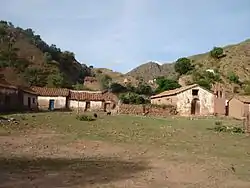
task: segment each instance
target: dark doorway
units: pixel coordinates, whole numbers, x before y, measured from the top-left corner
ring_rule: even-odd
[[[50,100],[49,101],[49,110],[52,110],[50,111],[54,110],[54,102],[56,102],[52,99]]]
[[[28,107],[30,110],[31,106],[31,99],[32,98],[28,97]]]
[[[200,113],[200,103],[199,99],[195,98],[197,99],[193,99],[191,103],[191,115],[199,115]]]

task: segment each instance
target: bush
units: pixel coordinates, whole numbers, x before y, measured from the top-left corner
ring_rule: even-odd
[[[176,62],[174,66],[176,72],[177,72],[181,75],[185,74],[190,71],[193,70],[193,66],[191,64],[191,60],[187,58],[179,58]]]
[[[229,72],[228,74],[228,78],[230,82],[237,84],[239,84],[240,83],[239,78],[240,77],[233,72]]]
[[[130,92],[128,93],[124,93],[119,96],[119,100],[120,99],[122,103],[127,104],[146,104],[150,102],[150,101],[146,99],[142,96],[135,93]]]
[[[79,115],[75,118],[78,120],[83,121],[93,121],[96,120],[92,117],[87,115]]]
[[[238,133],[242,134],[245,133],[244,129],[239,127],[233,127],[235,126],[231,127],[220,125],[216,126],[216,127],[209,129],[214,131],[217,132],[223,132],[234,133]]]
[[[222,125],[222,122],[221,121],[217,121],[216,120],[215,125],[220,126]]]
[[[157,93],[162,92],[168,90],[177,89],[175,88],[180,88],[181,86],[178,82],[177,80],[168,79],[163,77],[160,77],[156,79],[156,82],[158,86],[155,91]]]
[[[214,47],[210,52],[211,57],[218,59],[223,56],[223,52],[224,54],[223,48],[218,47]]]

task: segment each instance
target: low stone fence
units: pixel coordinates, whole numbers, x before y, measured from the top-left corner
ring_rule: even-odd
[[[164,106],[146,105],[136,105],[126,104],[123,104],[119,105],[119,113],[122,114],[142,115],[151,116],[155,116],[166,117],[172,115],[176,115],[176,107],[172,106]]]

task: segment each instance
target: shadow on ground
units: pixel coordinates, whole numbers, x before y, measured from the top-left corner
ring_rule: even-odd
[[[0,188],[5,187],[6,188],[10,187],[21,188],[37,187],[41,188],[44,187],[48,188],[57,187],[72,187],[80,185],[85,186],[93,184],[98,184],[107,183],[119,180],[132,178],[137,172],[144,171],[150,168],[147,163],[141,161],[137,161],[131,162],[120,160],[116,158],[80,158],[75,159],[53,158],[2,158],[1,156],[0,161]]]

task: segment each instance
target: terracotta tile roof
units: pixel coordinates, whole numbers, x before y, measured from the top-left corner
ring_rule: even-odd
[[[151,95],[151,99],[156,98],[167,96],[175,95],[180,93],[189,89],[191,89],[197,86],[198,86],[198,84],[195,84],[191,85],[185,86],[172,90],[165,91],[159,94],[152,96]]]
[[[39,87],[32,87],[30,88],[38,94],[38,95],[43,96],[60,96],[65,97],[69,96],[69,89],[63,88],[55,88]]]
[[[0,80],[0,87],[12,89],[19,89],[17,87],[12,85],[4,80]]]
[[[87,101],[104,101],[104,97],[102,93],[98,92],[100,93],[94,92],[96,93],[92,92],[94,93],[88,92],[78,92],[70,91],[70,100],[74,100]]]
[[[80,91],[75,91],[71,90],[70,93],[70,100],[74,100],[87,101],[117,101],[117,97],[113,94],[109,92],[96,92]]]
[[[38,95],[38,93],[32,89],[31,88],[23,87],[19,87],[20,90],[24,92],[29,94]]]
[[[250,96],[244,95],[240,95],[232,97],[235,98],[239,100],[244,103],[250,103]]]

